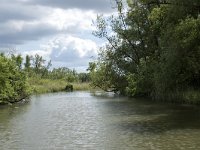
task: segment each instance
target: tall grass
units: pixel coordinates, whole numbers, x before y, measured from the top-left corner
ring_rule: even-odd
[[[91,85],[90,87],[90,83],[86,82],[87,83],[72,83],[73,87],[74,90],[77,91],[83,91],[92,90]]]
[[[66,84],[67,85],[71,83],[69,83],[64,80],[54,80],[48,79],[34,78],[30,78],[29,77],[28,82],[32,88],[32,93],[36,94],[49,93],[64,91],[65,91]],[[72,83],[73,87],[73,90],[80,90],[78,91],[83,90],[91,90],[90,84],[88,83]]]
[[[55,92],[64,91],[66,85],[67,85],[66,81],[60,80],[54,80],[46,79],[34,78],[30,78],[29,77],[28,82],[32,88],[33,93],[36,94],[46,93]]]
[[[183,99],[186,103],[195,104],[200,104],[200,89],[189,89],[183,93]]]
[[[200,89],[186,88],[188,89],[182,90],[181,90],[167,91],[164,93],[160,93],[155,96],[154,99],[160,101],[164,101],[173,103],[177,103],[194,104],[200,104]]]

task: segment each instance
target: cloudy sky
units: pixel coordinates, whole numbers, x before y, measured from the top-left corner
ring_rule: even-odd
[[[102,14],[109,15],[114,11],[112,8],[112,0],[0,0],[0,51],[4,50],[15,49],[16,51],[24,56],[27,54],[32,55],[38,54],[43,56],[47,60],[51,59],[52,61],[53,67],[64,67],[74,68],[80,71],[85,71],[88,65],[88,62],[97,56],[98,47],[102,45],[103,41],[94,37],[91,33],[94,28],[91,21],[96,19],[97,14]]]

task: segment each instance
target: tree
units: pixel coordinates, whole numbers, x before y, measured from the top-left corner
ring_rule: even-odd
[[[101,87],[105,89],[112,87],[121,92],[127,94],[133,96],[148,96],[159,99],[166,98],[166,95],[169,95],[175,91],[183,91],[190,87],[200,89],[199,79],[200,81],[199,60],[199,42],[200,25],[199,23],[200,1],[196,0],[189,1],[185,0],[130,0],[127,2],[128,10],[124,11],[122,1],[116,1],[118,15],[112,16],[109,19],[99,15],[95,23],[96,29],[93,34],[100,38],[104,38],[107,40],[107,44],[100,50],[99,57],[94,69],[92,62],[89,68],[94,85]]]
[[[31,57],[28,55],[26,55],[25,63],[24,64],[25,70],[29,71],[31,66]]]
[[[45,62],[45,60],[41,57],[43,56],[41,56],[37,54],[36,54],[34,58],[33,59],[33,65],[36,72],[37,73],[39,73],[43,66]]]
[[[11,56],[12,60],[16,63],[16,66],[20,69],[22,69],[22,65],[23,59],[21,55],[20,54],[16,56],[13,54]]]
[[[0,56],[0,103],[6,103],[10,102],[11,103],[22,100],[23,99],[29,96],[30,93],[28,83],[27,85],[26,78],[26,74],[22,71],[20,67],[19,67],[21,63],[16,63],[18,59],[15,58],[17,57],[12,56],[12,58],[8,58],[4,56]]]
[[[108,40],[108,44],[103,48],[102,48],[99,60],[103,65],[98,66],[101,71],[101,66],[106,67],[110,67],[107,69],[112,74],[110,78],[108,78],[114,85],[116,90],[119,90],[122,94],[124,91],[128,85],[127,76],[129,74],[138,74],[139,69],[141,62],[151,62],[151,56],[157,57],[158,54],[154,55],[156,53],[158,53],[157,37],[154,37],[154,34],[150,27],[150,21],[148,17],[148,12],[146,7],[138,3],[136,3],[130,6],[130,9],[128,13],[123,12],[123,5],[121,1],[117,1],[118,13],[118,17],[111,16],[107,21],[101,16],[97,17],[96,25],[97,29],[93,34],[101,38],[105,38]],[[109,35],[108,25],[115,34],[113,34],[110,37]],[[122,82],[118,83],[120,79]]]

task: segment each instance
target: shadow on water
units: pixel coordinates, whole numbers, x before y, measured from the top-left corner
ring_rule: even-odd
[[[3,123],[5,127],[8,126],[4,124],[11,122],[10,121],[11,119],[16,118],[22,114],[25,114],[29,108],[30,106],[30,101],[26,101],[25,103],[16,103],[12,105],[11,106],[7,105],[0,106],[0,127]]]
[[[172,113],[164,115],[160,115],[160,116],[150,119],[146,118],[142,120],[134,120],[127,122],[121,122],[117,124],[118,127],[124,130],[130,130],[130,131],[143,134],[144,133],[152,133],[156,134],[157,133],[164,132],[172,130],[192,129],[200,129],[200,121],[199,112],[197,115],[196,112],[193,110],[185,110],[183,111],[176,111]],[[152,112],[154,112],[153,109]],[[151,114],[150,114],[148,115],[153,115]]]
[[[159,103],[142,99],[136,99],[120,98],[120,100],[115,96],[110,97],[105,95],[104,96],[100,95],[102,97],[109,99],[108,101],[104,101],[104,107],[106,107],[109,114],[111,114],[111,117],[120,116],[122,117],[116,122],[111,125],[116,127],[120,130],[132,132],[140,134],[147,134],[145,133],[153,134],[157,134],[173,130],[197,129],[200,129],[200,107],[196,106],[188,105],[181,105],[175,104]]]

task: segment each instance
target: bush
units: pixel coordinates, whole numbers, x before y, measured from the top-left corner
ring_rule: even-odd
[[[16,64],[11,58],[8,58],[4,56],[0,56],[0,103],[13,103],[21,100],[29,96],[30,94],[30,89],[26,81],[26,75]]]

